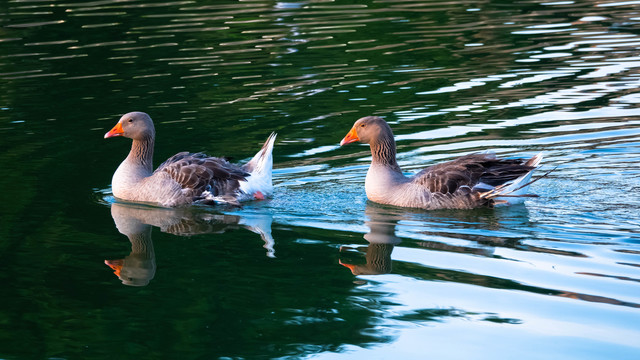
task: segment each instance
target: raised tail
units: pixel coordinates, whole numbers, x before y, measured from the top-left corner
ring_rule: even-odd
[[[527,161],[522,165],[534,167],[532,170],[512,181],[496,187],[493,189],[486,192],[482,193],[481,198],[489,199],[493,199],[496,205],[510,205],[524,202],[525,198],[530,197],[537,197],[537,195],[528,193],[530,184],[547,175],[548,173],[531,181],[533,173],[543,159],[541,152]]]
[[[272,133],[268,138],[262,147],[251,160],[244,165],[242,168],[250,174],[245,181],[240,181],[240,190],[246,197],[246,199],[261,199],[271,194],[273,186],[272,183],[272,176],[273,158],[272,153],[277,133]]]

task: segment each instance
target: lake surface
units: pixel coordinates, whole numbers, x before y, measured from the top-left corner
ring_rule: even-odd
[[[256,359],[279,358],[348,359],[639,359],[640,350],[640,1],[462,1],[436,2],[409,0],[275,2],[271,1],[13,0],[0,3],[0,253],[2,264],[0,302],[0,359]],[[492,151],[509,158],[545,154],[540,174],[556,169],[531,187],[540,196],[516,207],[462,211],[421,211],[377,205],[366,200],[363,183],[371,156],[366,145],[337,146],[357,117],[383,115],[395,131],[399,163],[407,173],[471,152]],[[111,175],[130,149],[128,139],[102,139],[124,112],[147,111],[157,124],[156,164],[179,151],[199,151],[244,161],[252,156],[272,131],[277,132],[273,198],[236,208],[162,209],[116,203],[110,192]]]

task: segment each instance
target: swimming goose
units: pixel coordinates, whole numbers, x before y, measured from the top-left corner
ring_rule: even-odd
[[[428,209],[467,209],[479,207],[491,207],[498,204],[511,204],[524,201],[524,197],[536,196],[527,193],[532,173],[542,159],[542,155],[538,154],[529,159],[500,159],[489,153],[478,153],[466,155],[451,161],[427,167],[411,177],[405,177],[396,161],[396,146],[392,131],[388,124],[381,117],[369,116],[357,120],[350,131],[340,142],[340,146],[355,142],[369,144],[371,148],[372,162],[366,176],[365,185],[366,193],[369,200],[379,203],[404,207]]]
[[[155,136],[155,129],[152,120],[148,114],[141,112],[131,112],[122,116],[114,127],[105,134],[105,138],[123,136],[133,140],[130,153],[117,169],[112,177],[112,189],[114,197],[128,201],[151,203],[165,207],[173,207],[198,203],[212,204],[220,202],[238,205],[241,200],[262,199],[272,192],[272,150],[276,136],[273,132],[266,141],[261,150],[248,162],[242,166],[233,164],[222,158],[210,157],[202,153],[181,152],[169,158],[154,171],[152,165]]]

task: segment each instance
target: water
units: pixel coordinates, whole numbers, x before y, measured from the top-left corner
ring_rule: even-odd
[[[494,358],[633,359],[640,357],[640,198],[640,92],[640,12],[638,2],[562,1],[487,2],[347,1],[272,2],[268,1],[11,1],[0,3],[0,110],[1,226],[0,359],[215,358],[424,359]],[[366,201],[363,185],[370,158],[367,146],[337,147],[355,119],[372,114],[386,117],[397,135],[399,164],[408,172],[470,152],[489,150],[508,157],[544,153],[543,170],[557,169],[531,187],[541,197],[511,208],[429,212],[381,206]],[[236,208],[158,209],[117,204],[110,193],[110,176],[128,151],[128,140],[101,138],[123,112],[146,111],[155,119],[157,134],[156,163],[182,150],[229,156],[241,161],[253,155],[271,131],[276,131],[274,198]]]

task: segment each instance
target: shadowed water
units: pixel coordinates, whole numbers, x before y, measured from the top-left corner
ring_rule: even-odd
[[[640,116],[640,10],[636,1],[364,1],[111,1],[11,0],[0,4],[0,250],[3,266],[0,300],[0,359],[224,358],[419,359],[499,358],[636,359],[640,353]],[[509,158],[544,153],[542,172],[556,169],[530,187],[539,196],[515,207],[464,211],[424,211],[383,206],[366,201],[364,179],[371,158],[368,145],[337,146],[357,117],[383,115],[395,132],[400,166],[408,173],[474,151],[492,151]],[[124,112],[147,111],[157,124],[155,164],[180,151],[204,152],[241,161],[252,157],[272,131],[279,133],[274,152],[274,198],[234,207],[163,209],[116,202],[110,192],[111,175],[129,151],[129,140],[102,138]]]

